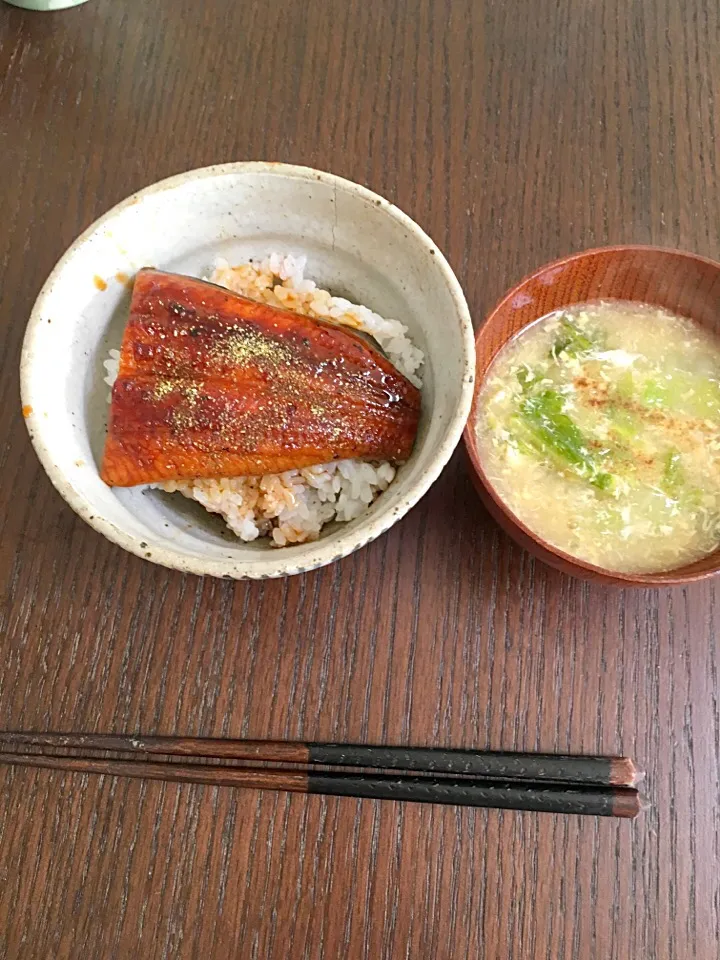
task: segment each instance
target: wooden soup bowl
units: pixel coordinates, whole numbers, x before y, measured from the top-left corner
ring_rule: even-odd
[[[689,318],[720,335],[720,263],[689,253],[647,246],[616,246],[582,252],[544,266],[522,281],[504,297],[481,326],[476,336],[476,381],[471,413],[464,431],[464,439],[474,484],[487,509],[500,526],[523,547],[551,566],[576,577],[618,586],[678,585],[710,577],[720,571],[720,549],[694,562],[666,572],[640,574],[620,573],[582,561],[554,547],[531,531],[507,506],[487,478],[480,460],[475,431],[478,414],[478,396],[491,363],[503,346],[523,328],[552,311],[579,303],[601,299],[617,299],[655,305]]]

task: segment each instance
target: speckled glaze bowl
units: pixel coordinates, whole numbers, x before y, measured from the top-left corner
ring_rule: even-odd
[[[182,571],[237,579],[279,577],[317,568],[349,554],[382,534],[417,502],[437,478],[458,443],[471,405],[475,364],[472,327],[465,297],[448,263],[428,236],[408,217],[383,198],[350,181],[307,168],[262,162],[224,164],[182,174],[148,187],[117,205],[88,229],[62,257],[39,294],[28,325],[22,354],[21,381],[23,411],[34,448],[54,485],[73,509],[102,535],[139,556]],[[233,261],[265,255],[274,250],[307,256],[306,275],[333,292],[406,324],[415,342],[425,353],[422,418],[414,452],[391,485],[364,515],[351,522],[329,524],[317,542],[276,549],[263,540],[245,544],[232,536],[220,520],[181,496],[143,488],[108,488],[97,472],[106,430],[108,389],[102,364],[110,349],[120,345],[129,303],[128,279],[143,265],[202,277],[219,255]]]

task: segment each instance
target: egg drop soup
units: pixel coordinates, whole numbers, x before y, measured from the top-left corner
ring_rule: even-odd
[[[618,300],[580,304],[545,316],[520,332],[494,359],[480,392],[475,426],[481,462],[486,475],[499,497],[525,526],[549,544],[581,560],[615,572],[650,573],[675,569],[713,552],[720,543],[720,341],[688,319],[649,305]]]

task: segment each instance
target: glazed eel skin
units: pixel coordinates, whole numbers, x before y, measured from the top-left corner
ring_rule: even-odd
[[[410,457],[420,417],[420,392],[377,350],[349,329],[260,303],[205,281],[145,268],[135,278],[129,317],[121,348],[119,374],[113,386],[107,437],[101,469],[102,479],[111,486],[129,486],[170,480],[261,475],[347,458],[401,462]]]

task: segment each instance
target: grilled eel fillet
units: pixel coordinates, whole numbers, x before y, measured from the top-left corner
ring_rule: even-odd
[[[108,432],[101,469],[102,480],[115,487],[191,478],[219,478],[281,472],[343,458],[405,461],[413,448],[420,412],[420,392],[379,352],[350,330],[253,301],[223,288],[189,277],[143,268],[135,279],[129,318],[122,343],[119,374],[113,386]]]

